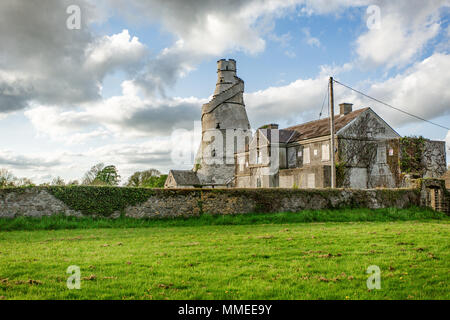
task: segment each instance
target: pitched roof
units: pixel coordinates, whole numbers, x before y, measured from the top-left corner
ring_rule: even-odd
[[[294,126],[285,129],[283,130],[290,131],[295,130],[299,134],[295,136],[288,141],[291,142],[308,139],[315,138],[330,135],[330,121],[329,117],[323,119],[312,121],[302,124]],[[347,115],[343,115],[335,116],[335,132],[337,132],[348,124],[369,108],[362,108],[349,113]]]
[[[277,131],[279,132],[279,143],[287,143],[290,141],[296,141],[291,139],[297,138],[299,137],[299,133],[298,132],[294,130],[290,130],[282,129],[281,130],[275,129],[258,129],[261,134],[265,136],[269,142],[272,142],[272,131],[276,130]]]
[[[197,185],[201,184],[196,173],[190,170],[170,170],[169,175],[171,174],[177,184],[177,185],[184,186],[191,186]]]

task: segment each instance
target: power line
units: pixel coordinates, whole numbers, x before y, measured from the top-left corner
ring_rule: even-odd
[[[319,116],[319,121],[322,115],[324,105],[325,101],[325,100],[328,96],[328,87],[327,85],[326,93],[324,97],[321,109]]]
[[[364,93],[344,84],[336,80],[333,80],[334,82],[339,84],[353,91],[362,95],[379,103],[396,110],[415,118],[429,123],[447,130],[450,130],[450,128],[444,126],[431,121],[415,115],[386,103],[370,96]]]

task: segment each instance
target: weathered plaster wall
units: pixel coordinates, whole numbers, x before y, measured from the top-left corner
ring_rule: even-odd
[[[380,187],[393,188],[398,186],[397,178],[398,172],[395,167],[398,166],[398,148],[393,148],[390,144],[392,140],[398,141],[399,135],[385,122],[371,110],[369,109],[347,126],[342,129],[338,132],[338,160],[345,168],[345,176],[342,182],[344,187],[359,188],[366,186],[366,188],[375,188]],[[393,168],[392,163],[396,164]],[[365,177],[361,176],[365,173]]]
[[[291,188],[295,186],[299,188],[316,188],[331,187],[331,167],[324,165],[322,166],[318,165],[315,166],[310,166],[302,168],[281,170],[279,174],[280,186],[282,188]]]

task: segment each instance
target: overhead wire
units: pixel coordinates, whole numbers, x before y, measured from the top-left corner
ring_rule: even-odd
[[[431,121],[403,110],[399,108],[393,106],[380,100],[370,96],[362,92],[342,83],[337,80],[333,79],[334,82],[355,92],[375,101],[388,107],[408,115],[417,119],[431,124],[447,130],[450,130],[450,128]]]

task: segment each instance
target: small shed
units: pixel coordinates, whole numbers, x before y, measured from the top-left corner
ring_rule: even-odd
[[[164,188],[193,188],[197,187],[201,184],[196,173],[191,170],[170,170]]]

